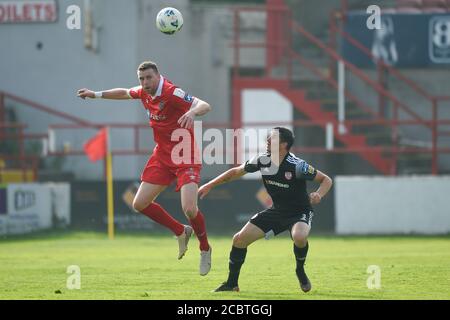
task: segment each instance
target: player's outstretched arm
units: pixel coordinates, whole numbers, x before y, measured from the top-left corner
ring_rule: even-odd
[[[131,99],[131,98],[128,92],[128,89],[120,88],[112,89],[104,91],[99,91],[97,92],[85,88],[78,90],[77,94],[77,96],[83,99],[89,98],[93,99],[98,98],[109,99],[120,100]]]
[[[228,170],[212,180],[205,184],[200,187],[198,193],[200,197],[200,199],[203,199],[211,190],[213,188],[219,185],[227,183],[232,181],[238,179],[243,176],[247,173],[244,168],[246,166],[243,164],[239,166]]]
[[[331,188],[332,184],[333,183],[331,178],[322,172],[318,170],[315,179],[314,177],[314,181],[319,183],[320,184],[318,189],[314,192],[310,193],[309,197],[310,197],[311,204],[316,204],[320,203],[321,199],[326,195]]]

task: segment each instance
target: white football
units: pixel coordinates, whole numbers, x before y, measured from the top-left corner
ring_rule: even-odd
[[[183,17],[180,11],[172,7],[166,7],[161,10],[157,15],[156,20],[156,26],[162,33],[167,34],[173,34],[181,29],[183,25]]]

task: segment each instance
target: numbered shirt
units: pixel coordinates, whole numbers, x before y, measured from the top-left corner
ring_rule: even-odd
[[[267,191],[272,199],[274,208],[292,213],[297,212],[302,212],[306,210],[312,210],[307,190],[306,181],[315,179],[317,173],[316,169],[305,161],[297,157],[293,153],[288,153],[281,163],[279,168],[271,163],[270,156],[266,154],[260,155],[246,162],[244,168],[245,171],[250,173],[260,171],[261,173],[263,182]]]
[[[140,99],[147,113],[150,125],[153,129],[153,133],[156,144],[154,154],[159,155],[164,158],[166,163],[172,166],[173,164],[169,159],[172,149],[181,142],[190,144],[190,148],[186,147],[184,150],[190,150],[192,158],[195,152],[199,152],[195,143],[193,129],[183,129],[180,131],[176,130],[181,128],[177,121],[190,109],[195,98],[184,91],[162,76],[156,93],[154,97],[148,94],[139,86],[128,90],[129,96],[134,99]]]

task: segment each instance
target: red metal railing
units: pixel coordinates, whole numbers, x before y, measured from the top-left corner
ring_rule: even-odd
[[[414,118],[419,121],[423,120],[420,116],[409,107],[407,106],[379,84],[373,80],[363,71],[357,67],[353,64],[346,60],[334,50],[326,45],[321,41],[303,28],[294,21],[292,21],[292,25],[295,31],[299,32],[306,39],[321,49],[326,54],[336,62],[342,61],[347,69],[351,71],[354,74],[361,80],[371,87],[380,95],[388,99],[395,105]],[[379,116],[382,117],[383,115],[379,113]],[[295,50],[291,52],[295,54]]]
[[[292,13],[286,5],[279,3],[279,4],[270,6],[270,10],[268,10],[266,6],[240,6],[233,9],[233,19],[234,23],[233,32],[234,30],[232,47],[234,48],[233,76],[239,76],[239,70],[241,69],[240,56],[240,49],[249,48],[266,48],[266,55],[265,76],[270,76],[272,70],[274,66],[278,66],[283,57],[287,57],[286,53],[292,41],[290,33],[286,32],[289,28],[289,23]],[[268,30],[265,41],[261,42],[243,43],[240,39],[240,14],[249,12],[267,12],[271,13],[267,17]],[[279,25],[280,21],[282,21],[281,29]]]
[[[12,124],[6,122],[6,101],[16,102],[26,107],[29,107],[65,120],[82,125],[88,125],[91,123],[83,119],[61,111],[53,109],[49,107],[10,93],[0,91],[0,142],[9,141],[13,141],[17,142],[18,154],[0,154],[0,159],[6,160],[10,167],[20,169],[22,172],[22,177],[24,181],[27,181],[27,170],[33,170],[33,180],[37,179],[39,156],[35,155],[27,155],[25,149],[25,142],[30,140],[43,139],[48,141],[48,134],[25,134],[26,125],[16,123]]]
[[[340,27],[338,22],[345,22],[348,9],[348,4],[346,0],[341,0],[341,11],[334,11],[330,16],[330,46],[335,49],[337,48],[336,36],[339,35],[349,43],[359,50],[373,61],[376,63],[378,78],[378,85],[382,87],[385,80],[385,71],[389,75],[395,77],[399,82],[404,84],[414,92],[425,99],[430,107],[431,111],[431,117],[434,121],[438,119],[438,112],[439,102],[446,101],[450,101],[450,96],[436,96],[432,95],[414,81],[404,75],[394,67],[385,63],[384,61],[375,57],[370,50]],[[434,122],[429,126],[432,131],[432,170],[433,174],[437,174],[438,168],[437,159],[438,155],[437,148],[437,143],[439,135],[447,135],[447,132],[438,132],[436,122]],[[382,95],[380,95],[379,102],[379,113],[383,113],[384,104]],[[334,68],[333,64],[330,64],[330,74],[334,73],[333,68]],[[398,117],[398,111],[395,107],[394,116]]]
[[[440,152],[446,152],[446,148],[438,148],[438,135],[437,124],[444,124],[438,121],[438,102],[450,99],[447,97],[431,97],[415,83],[399,73],[395,71],[391,67],[380,64],[380,67],[392,72],[400,79],[432,101],[432,115],[430,121],[425,120],[402,101],[395,96],[383,86],[382,70],[380,69],[378,81],[373,80],[363,71],[342,57],[331,47],[326,45],[291,19],[291,30],[301,35],[303,39],[320,48],[333,62],[333,68],[338,61],[342,61],[347,69],[351,72],[362,82],[366,84],[378,94],[379,98],[378,112],[376,113],[362,101],[348,91],[345,92],[347,98],[354,102],[356,106],[373,116],[373,119],[363,125],[380,124],[388,125],[384,119],[384,101],[391,101],[393,108],[393,119],[389,124],[392,129],[392,141],[394,146],[390,148],[393,153],[393,163],[396,162],[397,154],[403,152],[398,145],[398,125],[403,124],[399,119],[399,110],[413,118],[413,124],[426,127],[432,131],[431,150],[421,150],[432,154],[432,162],[431,171],[434,175],[438,173],[437,159]],[[331,72],[328,77],[315,65],[293,50],[291,45],[293,36],[290,32],[286,32],[288,41],[274,41],[269,44],[265,42],[248,44],[240,41],[239,15],[243,12],[247,12],[252,10],[265,11],[267,15],[271,14],[272,8],[269,4],[264,7],[238,7],[233,10],[235,24],[234,29],[234,61],[233,74],[235,79],[240,78],[240,48],[261,48],[266,50],[266,57],[270,57],[270,52],[279,47],[285,48],[288,52],[287,67],[287,79],[292,80],[292,60],[298,61],[322,80],[327,82],[337,90],[337,83]],[[233,88],[233,121],[234,127],[241,127],[239,92]],[[265,78],[273,78],[270,71],[276,66],[271,64],[272,59],[266,58]],[[286,7],[278,7],[276,12],[289,12]],[[350,126],[356,124],[351,121],[345,121],[345,124]],[[333,47],[336,42],[334,37],[330,37]],[[379,147],[368,147],[366,148],[378,151]],[[343,1],[344,7],[347,2]],[[272,27],[267,25],[268,30]],[[349,150],[353,150],[350,146]]]
[[[7,99],[18,102],[24,105],[55,116],[69,121],[75,123],[83,124],[87,125],[91,123],[90,122],[81,118],[72,115],[49,107],[21,97],[14,95],[10,93],[0,91],[0,98]],[[2,113],[4,114],[4,103],[3,106],[0,100],[0,105],[2,105],[0,108],[0,114]],[[0,120],[4,119],[4,115],[1,115],[0,116]]]
[[[0,123],[0,142],[13,141],[17,141],[17,154],[0,153],[0,159],[7,163],[12,162],[12,164],[8,166],[11,169],[18,169],[22,172],[22,181],[28,181],[27,171],[32,170],[33,174],[32,181],[37,180],[37,168],[39,157],[35,155],[26,155],[25,148],[25,141],[28,139],[40,139],[44,137],[41,135],[35,135],[25,134],[24,132],[26,125],[22,124]],[[7,169],[5,168],[0,168],[0,172]]]
[[[389,152],[402,154],[419,153],[429,153],[431,148],[421,147],[410,147],[398,148],[398,146],[363,146],[337,147],[330,150],[326,149],[325,140],[323,147],[298,147],[293,149],[311,153],[342,153],[369,152]],[[85,132],[88,129],[97,129],[108,126],[112,132],[115,129],[128,129],[134,132],[134,141],[139,141],[140,129],[149,129],[148,125],[142,124],[120,123],[97,123],[89,125],[81,125],[59,124],[51,126],[51,130],[81,130]],[[257,127],[268,128],[281,125],[297,127],[321,127],[329,123],[329,120],[320,120],[314,123],[308,120],[295,120],[297,121],[275,122],[272,121],[248,122],[244,125],[248,127]],[[391,127],[396,127],[400,125],[416,125],[420,123],[415,120],[395,120],[380,119],[376,120],[345,120],[344,125],[349,127],[360,126],[370,126],[383,125]],[[150,148],[143,149],[135,143],[131,149],[114,149],[114,141],[112,141],[112,152],[113,156],[141,155],[149,155]],[[86,156],[80,144],[75,150],[56,151],[47,153],[50,156]],[[229,129],[230,122],[209,122],[201,124],[204,129]],[[437,125],[450,125],[450,119],[448,120],[437,120]],[[450,148],[436,148],[441,153],[450,153]],[[222,153],[235,153],[235,150],[226,150]],[[339,123],[336,121],[331,123],[336,127]],[[427,120],[428,125],[434,123],[432,120]],[[197,141],[204,137],[196,137]]]
[[[439,132],[438,125],[450,125],[450,120],[439,120],[438,113],[439,102],[450,101],[450,97],[432,97],[411,81],[388,66],[381,66],[404,81],[425,97],[429,98],[432,104],[432,115],[431,120],[423,119],[402,102],[383,87],[379,78],[378,82],[373,80],[363,71],[341,57],[332,46],[328,46],[308,32],[302,27],[294,23],[289,23],[280,27],[279,21],[291,21],[289,7],[282,5],[282,1],[276,5],[245,7],[239,7],[234,10],[234,34],[233,38],[234,56],[233,77],[240,77],[241,64],[240,59],[240,48],[261,48],[266,50],[265,77],[272,78],[272,72],[274,68],[284,64],[286,68],[286,80],[292,80],[293,70],[293,61],[298,61],[322,80],[326,81],[336,89],[338,84],[333,77],[324,75],[319,68],[309,61],[299,53],[292,50],[293,31],[304,39],[320,48],[334,63],[339,60],[343,61],[345,65],[361,82],[365,83],[375,91],[381,99],[387,99],[393,103],[393,119],[389,120],[385,119],[381,108],[376,113],[367,104],[347,90],[345,95],[361,109],[374,117],[369,120],[346,120],[342,123],[347,127],[383,125],[392,128],[392,134],[393,146],[355,146],[339,147],[329,150],[324,147],[305,147],[293,149],[301,152],[320,153],[390,152],[396,157],[400,154],[425,153],[432,153],[432,173],[436,174],[438,170],[437,164],[438,154],[445,153],[450,153],[450,148],[438,147],[438,136],[450,132]],[[48,139],[48,134],[29,135],[24,133],[25,126],[20,127],[19,132],[15,134],[5,133],[5,113],[4,102],[6,98],[69,121],[74,124],[54,125],[49,128],[53,130],[84,130],[88,128],[98,128],[109,125],[112,129],[125,129],[133,131],[134,146],[129,149],[113,150],[113,156],[132,155],[148,155],[150,150],[140,148],[140,134],[142,129],[148,129],[148,124],[100,124],[91,122],[16,96],[8,93],[0,93],[0,141],[18,139],[20,152],[17,159],[24,169],[28,159],[37,168],[37,160],[33,160],[24,153],[24,141],[32,139]],[[267,31],[264,43],[247,43],[241,42],[240,33],[240,13],[252,11],[266,12],[269,16],[267,20]],[[432,130],[432,139],[431,148],[399,147],[398,142],[398,129],[400,125],[424,126]],[[324,120],[316,119],[315,123],[303,120],[284,123],[258,122],[244,124],[248,126],[258,126],[291,125],[297,127],[320,126],[330,122]],[[240,116],[240,93],[233,89],[233,103],[232,124],[234,128],[241,128],[242,124]],[[85,155],[81,147],[76,150],[48,152],[50,156]],[[204,123],[204,128],[228,128],[230,123]],[[412,120],[399,120],[399,110],[411,116]],[[14,160],[10,155],[5,155],[5,159]],[[337,120],[332,124],[337,127]]]
[[[347,68],[361,80],[372,87],[379,95],[379,96],[392,102],[394,107],[393,110],[393,115],[394,121],[397,121],[399,116],[399,108],[417,121],[416,124],[425,126],[432,130],[432,148],[431,152],[432,156],[432,161],[431,170],[432,174],[438,174],[438,154],[439,150],[437,147],[438,138],[437,129],[437,99],[432,98],[432,122],[426,121],[410,108],[403,103],[396,97],[382,86],[374,81],[361,70],[346,60],[311,34],[306,31],[305,29],[293,22],[294,28],[299,32],[307,39],[319,47],[335,61],[342,61]],[[391,127],[393,131],[392,138],[393,142],[397,147],[393,150],[398,150],[398,126]],[[322,79],[331,83],[337,89],[337,85],[331,76],[329,79]],[[395,167],[398,155],[396,151],[393,155],[392,163]],[[366,110],[360,102],[356,101],[352,95],[348,96],[357,103],[360,108]],[[382,117],[383,113],[379,109],[379,117]],[[396,172],[396,167],[392,168],[392,172]],[[442,100],[447,100],[447,97],[442,97]],[[293,57],[297,54],[293,51]],[[302,63],[306,65],[304,61]]]

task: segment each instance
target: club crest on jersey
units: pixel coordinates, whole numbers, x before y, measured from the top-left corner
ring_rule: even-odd
[[[288,172],[290,171],[286,172],[285,173],[285,177],[287,180],[291,180],[293,175],[292,176],[292,172]]]

